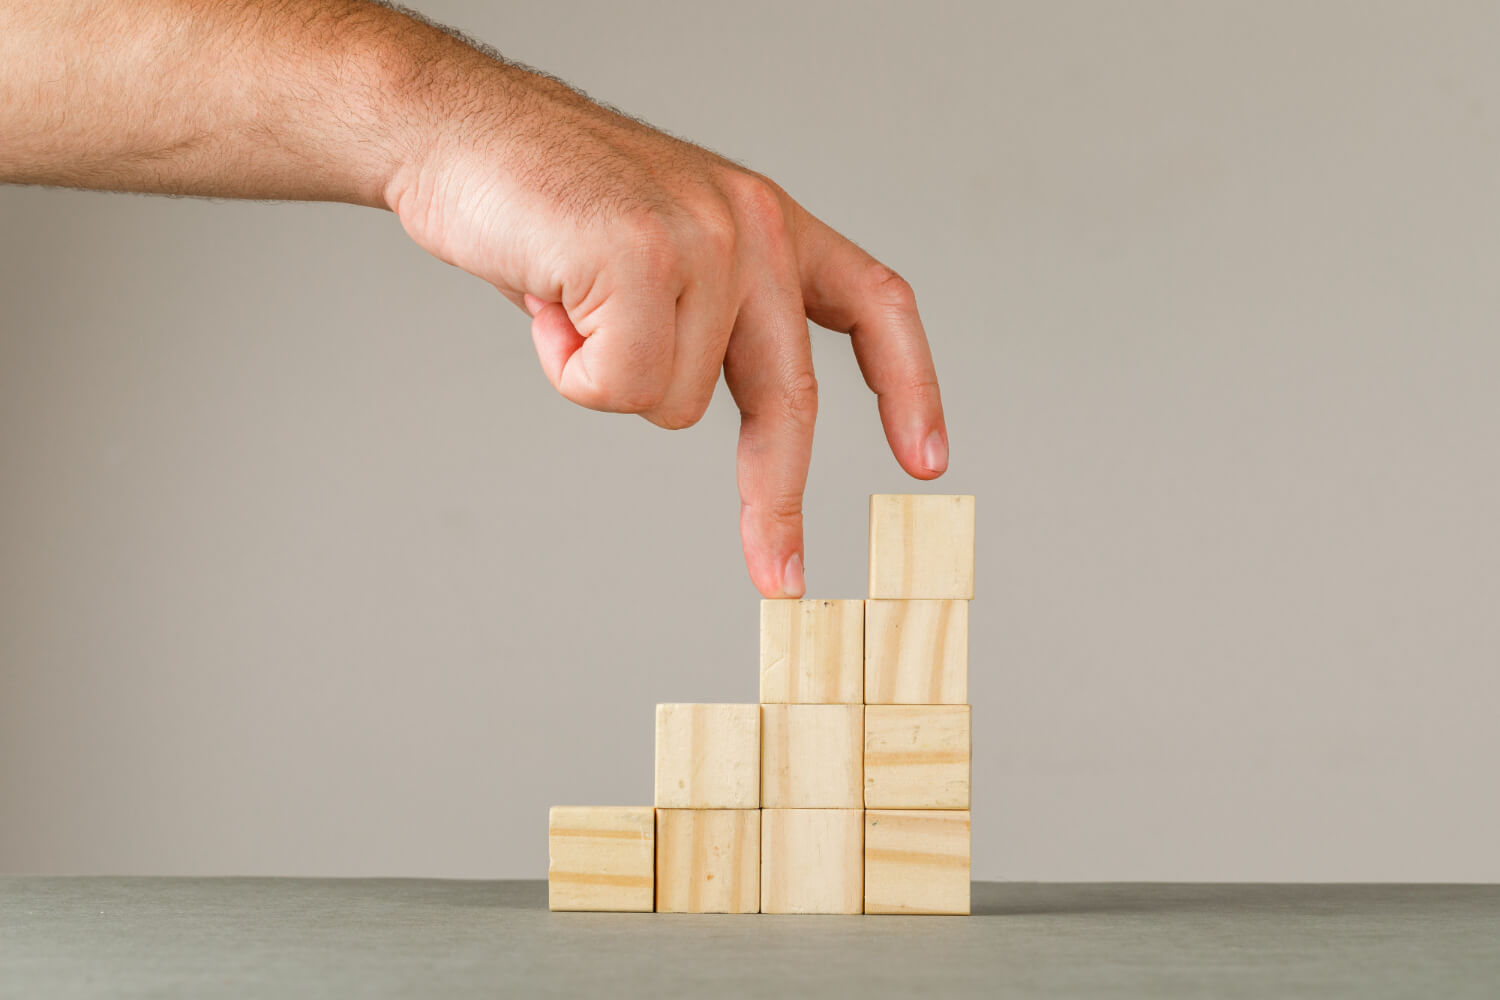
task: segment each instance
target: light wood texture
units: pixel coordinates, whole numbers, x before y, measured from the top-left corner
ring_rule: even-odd
[[[962,811],[869,810],[865,814],[864,910],[871,914],[968,914],[970,910],[970,812]]]
[[[863,804],[862,778],[864,729],[862,705],[762,705],[762,805],[767,808],[861,808]]]
[[[856,600],[762,600],[761,605],[760,646],[760,699],[762,703],[850,704],[863,702],[863,681],[864,601]]]
[[[864,711],[864,806],[873,809],[968,809],[970,804],[970,706],[901,706],[869,705]]]
[[[815,913],[858,914],[863,907],[863,811],[858,809],[766,809],[762,811],[760,907],[762,913]]]
[[[761,812],[755,809],[724,809],[694,810],[657,809],[656,904],[657,912],[706,913],[756,913],[759,908],[759,891]]]
[[[656,712],[655,804],[658,808],[753,809],[760,806],[760,705],[709,704],[659,704]]]
[[[975,499],[972,495],[872,495],[870,501],[869,552],[869,597],[880,599],[973,599]]]
[[[649,912],[654,908],[654,810],[650,807],[585,807],[557,806],[549,811],[549,864],[548,873],[549,909],[556,910],[632,911]]]
[[[961,600],[869,600],[865,607],[865,701],[870,704],[965,704],[967,700],[969,603]]]

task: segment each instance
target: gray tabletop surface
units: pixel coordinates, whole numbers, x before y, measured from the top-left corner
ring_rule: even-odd
[[[0,876],[0,996],[34,998],[114,996],[404,997],[559,996],[730,996],[1251,997],[1500,997],[1500,886],[974,883],[971,917],[700,916],[548,912],[545,882]]]

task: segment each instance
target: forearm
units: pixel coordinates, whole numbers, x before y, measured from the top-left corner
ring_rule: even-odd
[[[401,13],[359,0],[300,0],[276,3],[253,0],[0,0],[0,181],[222,197],[328,200],[384,206],[394,178],[420,161],[451,109],[443,106],[483,79],[490,114],[502,113],[506,73],[520,73]]]

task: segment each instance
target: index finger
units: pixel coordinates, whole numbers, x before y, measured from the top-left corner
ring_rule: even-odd
[[[916,479],[934,479],[946,470],[949,456],[948,438],[939,388],[929,346],[910,285],[896,273],[799,206],[795,206],[795,243],[806,316],[822,327],[850,335],[855,356],[867,384],[877,397],[879,412],[891,450],[903,468]]]

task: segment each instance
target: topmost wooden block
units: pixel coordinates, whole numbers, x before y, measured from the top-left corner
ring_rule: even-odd
[[[971,495],[876,495],[870,497],[869,560],[869,597],[875,599],[973,599],[975,497]]]

